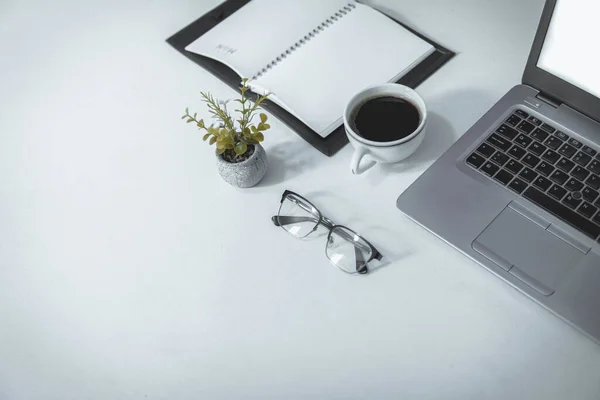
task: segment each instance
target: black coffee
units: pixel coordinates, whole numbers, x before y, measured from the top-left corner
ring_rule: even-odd
[[[418,110],[414,105],[407,101],[396,97],[388,96],[383,96],[368,100],[358,107],[354,113],[353,122],[355,132],[365,139],[378,142],[392,142],[403,138],[411,134],[418,128],[420,121],[420,115]]]

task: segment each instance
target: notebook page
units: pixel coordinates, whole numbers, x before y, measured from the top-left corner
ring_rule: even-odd
[[[242,77],[250,78],[288,49],[342,6],[349,2],[344,0],[253,0],[205,34],[187,46],[186,50],[221,62],[229,67]]]
[[[397,80],[435,50],[434,47],[386,16],[367,6],[357,3],[355,8],[280,62],[257,80],[256,84],[273,93],[284,108],[288,109],[302,121],[324,138],[341,123],[344,106],[354,94],[368,86]]]

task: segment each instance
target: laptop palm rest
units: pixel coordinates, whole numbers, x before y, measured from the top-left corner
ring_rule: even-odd
[[[548,296],[552,294],[560,281],[570,271],[584,258],[586,254],[547,230],[551,223],[544,223],[544,219],[524,215],[508,205],[494,220],[475,240],[472,244],[473,249],[513,275],[542,294]]]

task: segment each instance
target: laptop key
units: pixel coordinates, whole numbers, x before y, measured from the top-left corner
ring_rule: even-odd
[[[523,196],[537,205],[558,217],[584,233],[594,239],[600,235],[600,227],[579,214],[533,187],[529,187],[523,194]]]
[[[477,169],[485,162],[485,158],[476,153],[474,153],[467,157],[466,162],[470,165]]]
[[[530,136],[535,139],[541,142],[545,140],[549,135],[549,133],[539,128],[537,128],[532,132]]]
[[[490,160],[501,166],[503,166],[509,159],[509,157],[505,154],[499,151],[497,151],[492,157]]]
[[[520,117],[524,119],[528,118],[529,116],[530,115],[522,110],[518,109],[513,112]]]
[[[541,125],[542,123],[542,121],[537,118],[533,116],[530,116],[527,120],[537,126]]]
[[[536,173],[532,170],[528,168],[524,168],[519,174],[519,177],[525,181],[529,183],[533,182],[538,175],[537,173]]]
[[[558,139],[558,138],[554,136],[551,136],[543,143],[547,146],[554,150],[556,150],[562,145],[562,141]]]
[[[547,150],[547,148],[543,145],[537,142],[533,142],[529,147],[528,150],[532,153],[538,156],[539,156]]]
[[[577,211],[581,213],[583,215],[588,218],[592,218],[597,211],[598,209],[592,205],[587,202],[583,202]]]
[[[586,145],[585,144],[581,150],[585,153],[592,157],[593,157],[597,154],[596,150],[595,150],[590,147]]]
[[[542,176],[538,176],[533,183],[533,185],[540,189],[540,190],[545,191],[552,186],[552,182],[548,179]]]
[[[568,141],[569,144],[578,149],[582,147],[582,143],[577,140],[574,138],[570,138]]]
[[[569,136],[563,132],[561,131],[556,131],[555,134],[556,137],[563,141],[565,141],[569,139]]]
[[[582,166],[586,166],[592,159],[590,156],[582,152],[580,152],[575,155],[572,160],[576,163]]]
[[[537,178],[538,174],[532,170],[528,168],[524,168],[519,174],[519,178],[523,179],[526,182],[530,183],[532,182]]]
[[[594,174],[591,174],[587,180],[585,182],[586,184],[596,190],[600,189],[600,177]]]
[[[540,128],[548,132],[548,133],[552,133],[555,132],[556,129],[555,128],[548,124],[544,123],[545,124],[542,124]]]
[[[536,171],[537,171],[543,175],[546,176],[550,176],[554,170],[554,167],[553,167],[546,162],[544,161],[543,161],[537,166]]]
[[[600,174],[600,161],[596,160],[593,160],[588,166],[588,167],[590,170],[592,172],[596,174]]]
[[[503,169],[501,169],[493,178],[504,185],[506,185],[513,179],[513,175],[507,171]]]
[[[549,195],[560,201],[567,193],[567,190],[555,184],[552,187],[548,192]]]
[[[569,175],[568,175],[563,172],[559,170],[556,170],[550,175],[550,179],[560,185],[564,184],[569,178]]]
[[[530,167],[533,168],[540,162],[540,159],[537,157],[531,154],[527,154],[521,161],[521,162]]]
[[[513,160],[510,160],[505,166],[506,169],[512,173],[515,174],[519,173],[520,171],[523,167],[523,165],[517,161]]]
[[[515,178],[509,185],[508,187],[514,191],[520,194],[524,191],[528,184],[518,178]]]
[[[598,196],[599,192],[587,186],[582,190],[582,195],[585,200],[589,202],[593,202]]]
[[[511,142],[504,138],[496,134],[492,134],[487,140],[488,143],[496,147],[501,150],[506,151],[512,146]]]
[[[575,165],[575,163],[563,157],[556,165],[556,167],[567,173],[572,170]]]
[[[500,169],[498,166],[489,161],[483,164],[480,169],[482,172],[491,177]]]
[[[510,140],[512,140],[518,135],[518,131],[505,124],[503,124],[495,131],[499,134],[505,137]]]
[[[514,144],[508,152],[510,155],[518,160],[520,160],[527,152],[523,149],[520,147]]]
[[[479,153],[486,157],[486,158],[489,157],[494,154],[496,150],[491,146],[486,143],[483,143],[475,150]]]
[[[584,187],[583,183],[582,183],[577,180],[573,178],[570,178],[564,186],[567,190],[574,192],[576,192],[580,191]]]
[[[595,223],[600,224],[600,213],[599,213],[592,219]]]
[[[547,151],[543,153],[542,158],[549,162],[549,163],[553,164],[560,159],[560,155],[554,151],[549,149]]]
[[[563,200],[562,202],[568,206],[573,209],[576,209],[582,202],[582,200],[574,197],[573,194],[569,193]]]
[[[532,132],[536,127],[536,126],[531,123],[527,121],[523,121],[516,127],[518,128],[522,131],[528,134]]]
[[[580,166],[576,166],[571,172],[571,175],[578,179],[578,180],[583,181],[587,178],[590,173],[589,171]]]
[[[572,157],[577,151],[576,148],[566,143],[558,150],[559,153],[568,158]]]
[[[519,134],[514,140],[515,143],[523,147],[524,148],[526,148],[531,144],[532,140],[532,139],[527,136],[523,134]]]
[[[521,118],[516,115],[512,114],[506,121],[506,123],[511,126],[516,126],[521,122]]]

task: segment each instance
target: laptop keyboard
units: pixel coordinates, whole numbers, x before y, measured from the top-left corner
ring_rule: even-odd
[[[467,165],[551,213],[593,239],[600,239],[600,155],[597,151],[522,110],[515,110],[479,147],[466,158]]]

